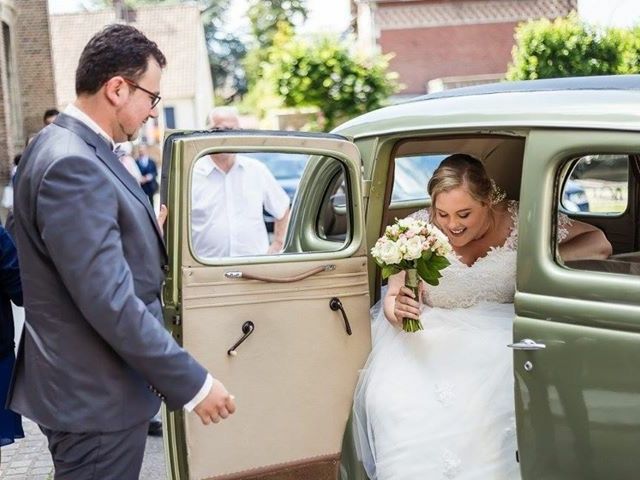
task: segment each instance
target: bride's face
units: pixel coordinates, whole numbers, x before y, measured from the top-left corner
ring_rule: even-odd
[[[483,236],[487,231],[489,224],[489,206],[475,200],[463,186],[448,191],[437,194],[434,204],[437,224],[447,236],[453,247],[463,247],[470,242]]]

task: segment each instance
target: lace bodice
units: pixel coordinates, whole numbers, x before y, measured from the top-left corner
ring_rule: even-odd
[[[452,264],[443,270],[439,286],[427,286],[427,294],[423,301],[429,305],[441,308],[467,308],[482,302],[505,303],[513,302],[515,291],[517,246],[518,240],[518,202],[509,200],[507,208],[512,220],[510,233],[502,246],[492,248],[485,256],[480,258],[473,264],[469,266],[462,262],[454,251],[447,257]],[[559,214],[557,234],[559,241],[563,241],[567,236],[571,221],[565,214]],[[424,209],[416,212],[410,216],[429,222],[428,210]]]
[[[441,271],[442,277],[439,285],[434,287],[427,285],[427,294],[424,302],[432,306],[442,308],[467,308],[482,302],[505,303],[513,302],[515,291],[518,214],[518,204],[514,201],[510,201],[507,208],[512,220],[511,232],[502,246],[492,248],[485,256],[480,258],[473,264],[469,266],[462,262],[455,252],[448,255],[450,266]],[[429,217],[427,209],[416,212],[411,216],[429,222]]]

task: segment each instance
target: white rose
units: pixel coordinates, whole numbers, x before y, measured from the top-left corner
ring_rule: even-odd
[[[402,259],[402,254],[398,246],[395,242],[385,242],[379,246],[377,258],[384,263],[388,265],[398,264]]]
[[[424,238],[419,236],[414,236],[411,238],[407,239],[404,245],[405,249],[405,253],[404,257],[408,260],[414,260],[420,258],[422,254],[423,250],[423,246]]]
[[[397,225],[402,228],[409,229],[413,225],[414,221],[413,219],[408,218],[404,218],[397,221]]]

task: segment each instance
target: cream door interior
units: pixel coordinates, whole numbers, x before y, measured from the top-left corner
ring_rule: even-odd
[[[237,413],[218,425],[203,426],[196,414],[178,412],[167,415],[168,460],[172,478],[207,479],[338,479],[341,444],[350,411],[357,378],[370,349],[369,296],[367,278],[367,255],[363,224],[360,163],[358,148],[343,138],[331,135],[285,134],[246,131],[175,135],[166,140],[165,159],[170,153],[171,165],[167,168],[168,204],[181,206],[171,211],[167,226],[167,240],[170,253],[170,270],[165,290],[166,318],[179,342],[236,396]],[[194,250],[191,231],[192,183],[195,161],[214,152],[295,152],[310,156],[293,204],[284,252],[276,255],[247,256],[228,258],[200,258]],[[348,225],[342,241],[322,233],[322,219],[332,215],[328,210],[338,214]]]

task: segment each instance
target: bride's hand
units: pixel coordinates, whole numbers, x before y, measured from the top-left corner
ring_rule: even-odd
[[[393,300],[393,319],[390,315],[386,317],[393,325],[401,325],[403,318],[408,318],[419,319],[420,313],[420,304],[417,299],[415,299],[413,292],[409,288],[402,286]]]

